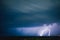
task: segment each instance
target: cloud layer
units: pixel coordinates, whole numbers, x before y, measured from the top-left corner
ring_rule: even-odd
[[[4,4],[9,6],[13,8],[14,9],[15,9],[24,13],[28,13],[37,12],[44,10],[52,9],[50,8],[54,6],[54,3],[50,0],[5,0],[4,3]]]

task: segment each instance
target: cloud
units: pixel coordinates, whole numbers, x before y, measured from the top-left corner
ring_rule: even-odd
[[[36,36],[53,36],[54,35],[54,36],[58,34],[58,30],[59,30],[58,28],[59,28],[57,23],[53,23],[48,25],[47,24],[43,24],[42,26],[36,26],[36,27],[22,27],[20,28],[20,27],[18,27],[16,29],[18,31],[18,33],[22,32],[23,35],[30,35],[31,37],[32,35],[36,35]],[[47,33],[48,33],[48,34]],[[47,34],[47,35],[46,35]]]
[[[8,9],[8,11],[6,10],[7,14],[10,14],[7,16],[8,17],[7,19],[11,19],[9,17],[12,17],[13,18],[13,21],[11,23],[15,24],[16,23],[16,24],[20,24],[25,22],[25,23],[30,23],[31,22],[31,23],[47,23],[47,22],[49,23],[49,22],[56,22],[58,20],[58,16],[56,16],[56,13],[58,15],[55,9],[53,8],[55,4],[54,4],[54,2],[51,1],[51,0],[6,0],[2,3],[7,6],[8,8],[5,8],[5,9]],[[9,7],[11,8],[9,9]],[[13,15],[11,15],[12,13]],[[11,21],[12,19],[10,20]],[[11,9],[11,10],[10,10]],[[54,10],[55,10],[55,11]],[[17,14],[17,15],[16,14]],[[10,15],[10,16],[9,15]],[[15,15],[15,16],[14,16]],[[9,17],[8,17],[9,16]],[[9,20],[8,21],[9,21]]]
[[[46,10],[52,9],[50,8],[54,6],[54,2],[53,4],[51,0],[25,0],[27,1],[23,0],[18,1],[20,0],[15,1],[17,0],[5,0],[4,3],[6,5],[10,6],[12,8],[24,13],[28,13],[41,11]]]

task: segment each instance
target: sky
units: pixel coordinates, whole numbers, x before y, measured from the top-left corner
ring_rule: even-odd
[[[4,28],[6,31],[7,28],[20,27],[29,27],[42,26],[43,24],[47,24],[47,25],[52,23],[56,23],[60,24],[60,20],[59,7],[59,3],[60,1],[58,0],[2,0],[2,10],[0,14],[2,15],[0,15],[1,19],[1,27],[4,31]]]

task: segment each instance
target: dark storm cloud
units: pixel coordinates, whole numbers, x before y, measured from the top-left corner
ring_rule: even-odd
[[[27,13],[38,11],[42,11],[40,10],[44,11],[42,10],[47,10],[54,6],[55,4],[50,0],[5,0],[4,3],[4,4],[9,6],[12,7],[12,8],[22,12]]]
[[[4,19],[6,23],[6,26],[8,23],[8,25],[12,24],[10,25],[19,25],[17,24],[22,25],[23,23],[23,25],[27,23],[27,24],[30,23],[41,23],[39,24],[43,23],[47,23],[60,21],[59,20],[58,14],[57,11],[58,13],[56,5],[56,3],[57,5],[56,0],[55,1],[49,0],[3,0],[3,4],[5,5],[5,9],[3,10],[5,10],[4,17],[6,19]]]

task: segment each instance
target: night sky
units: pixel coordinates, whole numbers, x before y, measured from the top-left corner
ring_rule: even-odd
[[[60,9],[59,4],[60,1],[59,0],[2,0],[2,3],[1,4],[3,5],[1,6],[1,13],[0,13],[0,16],[1,18],[0,19],[1,19],[1,26],[0,25],[1,33],[0,33],[1,35],[5,35],[6,37],[7,35],[13,35],[14,34],[14,35],[18,35],[16,34],[16,30],[14,31],[14,33],[11,30],[8,30],[8,28],[17,28],[17,27],[24,27],[25,28],[25,27],[37,27],[37,26],[42,26],[43,24],[47,24],[48,26],[49,24],[56,23],[58,24],[58,26],[60,28],[60,13],[59,13],[59,9]],[[8,33],[7,31],[9,31]],[[58,31],[57,32],[59,34]],[[22,35],[24,35],[23,33]],[[10,31],[11,31],[11,32]],[[12,32],[12,33],[11,32]],[[21,36],[21,35],[20,36]]]

